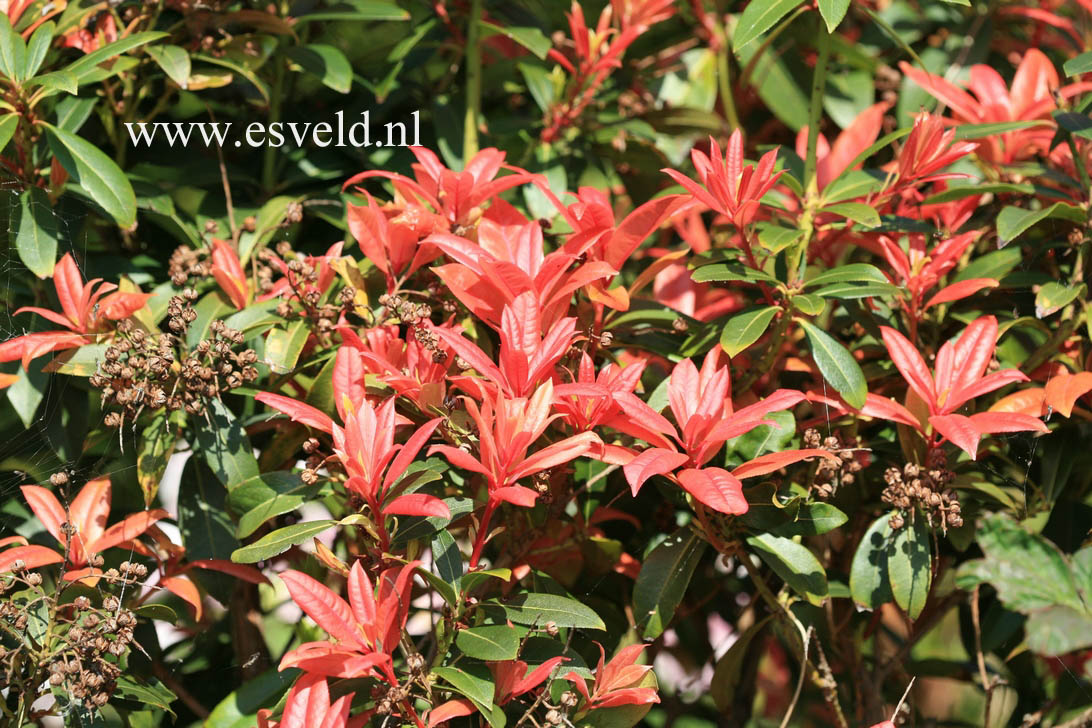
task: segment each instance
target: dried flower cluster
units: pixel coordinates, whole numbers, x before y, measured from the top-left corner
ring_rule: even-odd
[[[950,487],[956,475],[947,467],[947,459],[942,450],[935,450],[930,453],[928,466],[906,463],[902,469],[890,466],[884,473],[885,488],[882,495],[882,501],[894,507],[900,511],[890,517],[891,529],[900,529],[917,508],[924,514],[931,526],[938,527],[946,532],[948,528],[958,528],[964,524],[958,494]]]

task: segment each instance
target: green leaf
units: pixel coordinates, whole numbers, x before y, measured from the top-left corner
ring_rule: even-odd
[[[1070,111],[1057,110],[1051,113],[1059,127],[1072,135],[1086,139],[1092,139],[1092,119],[1086,114]]]
[[[1092,645],[1092,613],[1063,606],[1055,606],[1030,614],[1025,625],[1028,648],[1037,653],[1052,656],[1057,656],[1076,651]]]
[[[168,36],[167,32],[147,31],[135,33],[85,55],[67,66],[66,71],[74,76],[81,83],[88,77],[96,72],[100,63],[133,49]]]
[[[264,672],[227,696],[212,710],[204,724],[207,728],[254,728],[257,722],[256,715],[261,708],[273,706],[294,681],[300,673],[298,669],[290,668],[282,672],[272,669]]]
[[[288,471],[271,471],[252,477],[240,483],[236,483],[229,487],[228,506],[236,513],[244,513],[253,509],[280,495],[290,494],[310,488],[302,480],[299,474]]]
[[[718,263],[703,265],[695,270],[692,274],[692,279],[696,282],[713,282],[732,281],[765,282],[776,286],[780,282],[765,272],[746,267],[738,263],[732,262],[730,263]]]
[[[886,513],[875,520],[863,536],[853,557],[850,573],[850,588],[851,596],[858,605],[872,609],[876,609],[881,605],[893,600],[888,572],[888,558],[891,541],[890,519],[893,513]]]
[[[850,283],[837,283],[823,287],[814,293],[825,298],[856,299],[868,297],[883,297],[897,295],[901,289],[889,283],[868,283],[864,284]]]
[[[0,119],[0,152],[4,149],[13,136],[17,128],[20,116],[16,114],[7,114]]]
[[[294,511],[316,495],[321,487],[317,484],[309,486],[297,477],[295,490],[299,492],[278,493],[248,510],[239,518],[235,533],[238,538],[247,538],[271,518]]]
[[[225,487],[229,489],[259,475],[259,465],[253,453],[253,448],[241,424],[226,405],[218,399],[211,399],[206,408],[211,426],[195,428],[196,448]]]
[[[880,190],[884,184],[884,179],[876,174],[868,171],[851,169],[827,185],[822,192],[822,198],[828,205],[859,198]]]
[[[275,373],[281,374],[286,373],[294,369],[310,334],[310,330],[305,321],[301,320],[293,324],[287,329],[276,328],[270,331],[266,340],[264,362],[270,366]]]
[[[318,21],[336,21],[340,20],[355,21],[404,21],[410,19],[410,13],[389,0],[351,0],[351,2],[342,2],[326,10],[303,15],[295,18],[296,24]]]
[[[463,559],[457,543],[448,531],[440,530],[434,538],[431,545],[433,560],[437,575],[449,586],[456,595],[461,592],[461,582],[463,575]]]
[[[791,300],[794,309],[808,316],[817,316],[822,313],[826,306],[826,301],[822,296],[815,294],[796,294]]]
[[[776,254],[797,242],[804,234],[801,229],[783,227],[769,223],[759,223],[756,227],[757,236],[761,246],[770,252]]]
[[[1066,61],[1063,65],[1063,69],[1067,76],[1075,76],[1092,71],[1092,51],[1088,51]]]
[[[820,371],[826,380],[843,398],[852,407],[859,409],[864,405],[867,392],[867,383],[859,365],[850,353],[836,340],[828,334],[807,321],[799,320],[800,324],[804,330],[811,346],[813,356]]]
[[[822,502],[801,505],[794,520],[776,527],[771,531],[777,535],[786,537],[819,535],[834,530],[847,522],[849,516],[831,504]]]
[[[481,604],[488,612],[498,612],[503,614],[505,618],[516,624],[542,627],[551,622],[560,627],[605,630],[605,625],[596,612],[575,599],[558,595],[533,593],[517,595],[506,601],[489,600]]]
[[[775,306],[767,306],[734,315],[725,325],[720,338],[720,345],[730,357],[735,357],[758,340],[767,329],[773,318],[780,309]]]
[[[50,147],[54,155],[70,176],[69,184],[75,184],[83,190],[110,215],[120,227],[129,227],[134,224],[136,216],[136,200],[132,187],[124,174],[110,158],[89,142],[80,137],[45,122],[39,121],[46,131]]]
[[[223,486],[205,463],[195,456],[186,461],[178,501],[178,523],[188,559],[227,559],[240,544],[234,534],[234,526],[229,517],[225,506],[226,494]]]
[[[1019,248],[1007,248],[990,252],[977,258],[952,279],[952,283],[975,278],[988,278],[1001,279],[1020,263],[1023,258],[1023,254]]]
[[[553,106],[556,98],[556,91],[551,74],[539,64],[527,63],[518,63],[517,67],[523,78],[528,91],[540,109],[544,112]]]
[[[310,44],[305,46],[294,46],[286,49],[286,55],[304,70],[320,79],[324,85],[340,93],[348,93],[351,89],[353,76],[352,67],[346,56],[336,47],[323,44]]]
[[[540,59],[545,60],[553,42],[538,27],[530,26],[506,26],[502,27],[487,21],[480,21],[480,25],[486,32],[483,36],[491,34],[501,34],[525,48]]]
[[[849,0],[818,0],[819,11],[825,22],[829,33],[833,33],[845,16],[848,10],[850,2]]]
[[[888,555],[888,574],[894,601],[912,619],[917,619],[926,604],[931,587],[932,571],[932,562],[930,532],[923,516],[919,513],[912,523],[907,523],[901,528],[894,532]]]
[[[984,138],[994,136],[1008,132],[1021,130],[1050,124],[1044,120],[1031,120],[1027,121],[995,122],[975,124],[963,124],[956,127],[955,140],[960,141]]]
[[[770,534],[760,534],[747,537],[747,542],[758,554],[763,561],[792,589],[815,605],[821,604],[828,594],[828,589],[826,573],[819,561],[808,548],[790,539]]]
[[[435,667],[431,670],[432,674],[443,680],[453,687],[461,694],[479,704],[492,708],[493,702],[494,687],[491,672],[483,665],[465,665],[460,667],[450,666]]]
[[[169,623],[173,626],[179,624],[179,619],[176,612],[168,606],[164,604],[154,603],[147,603],[133,610],[138,617]]]
[[[62,351],[48,364],[42,369],[45,371],[80,377],[89,377],[97,371],[99,362],[104,361],[107,343],[85,345],[76,349]]]
[[[146,49],[148,53],[169,77],[173,81],[182,89],[187,89],[191,73],[191,60],[189,54],[179,46],[166,44],[150,46]]]
[[[5,11],[0,18],[0,75],[6,76],[11,79],[23,79],[23,73],[26,63],[26,46],[25,42],[19,33],[14,31]]]
[[[822,207],[821,212],[837,215],[861,224],[867,227],[878,227],[881,222],[878,212],[872,207],[864,203],[852,202],[843,202]]]
[[[989,194],[1034,194],[1035,190],[1034,186],[1030,184],[1004,183],[995,183],[991,184],[971,184],[956,186],[928,197],[922,201],[923,206],[950,202],[976,195]]]
[[[819,274],[809,280],[805,284],[806,288],[818,285],[826,285],[834,283],[854,282],[867,283],[889,283],[888,279],[879,268],[870,264],[860,263],[854,263],[839,266]]]
[[[774,26],[779,20],[801,4],[799,0],[752,0],[740,16],[734,32],[732,41],[733,47],[737,52],[759,37]]]
[[[1059,202],[1037,211],[1033,211],[1013,206],[1006,206],[997,217],[996,224],[999,240],[999,247],[1003,247],[1021,235],[1036,224],[1048,218],[1063,219],[1077,223],[1086,222],[1086,215],[1080,208],[1066,203]]]
[[[636,581],[633,592],[633,610],[637,628],[644,639],[654,639],[660,636],[667,627],[684,595],[695,570],[706,548],[706,543],[692,529],[684,528],[677,531],[655,547],[645,559]]]
[[[38,277],[43,279],[52,275],[56,257],[59,233],[57,220],[46,191],[36,186],[27,188],[19,197],[19,204],[10,223],[16,249],[23,264]]]
[[[29,429],[35,421],[37,411],[44,397],[50,379],[41,365],[37,362],[31,362],[28,369],[19,371],[17,381],[3,391],[25,428]]]
[[[178,426],[171,421],[165,410],[160,410],[143,430],[137,456],[137,479],[144,497],[145,506],[149,508],[154,501],[169,459],[174,449],[178,433]]]
[[[785,449],[789,442],[795,434],[796,428],[795,418],[790,410],[769,413],[763,416],[763,420],[773,422],[769,425],[761,425],[740,436],[727,441],[728,452],[738,458],[740,462],[752,460],[760,455]]]
[[[1058,605],[1082,611],[1086,608],[1078,592],[1075,579],[1062,554],[1055,545],[1040,535],[1030,533],[1010,517],[1003,514],[995,514],[983,519],[976,533],[977,541],[986,557],[965,563],[956,572],[956,586],[967,591],[981,583],[989,583],[997,592],[998,596],[1008,609],[1028,613]]]
[[[520,640],[517,630],[505,625],[489,625],[460,630],[456,635],[455,644],[467,657],[488,661],[499,661],[515,659],[519,654]]]
[[[41,66],[52,42],[55,29],[54,21],[48,21],[40,26],[32,35],[28,45],[25,63],[21,78],[25,80],[34,76]]]
[[[337,521],[326,519],[303,522],[272,531],[253,543],[235,550],[231,555],[231,561],[238,563],[253,563],[276,556],[294,546],[304,542],[336,525]]]
[[[1076,286],[1069,286],[1053,281],[1043,284],[1035,296],[1036,317],[1042,319],[1060,310],[1074,300],[1079,298],[1084,299],[1087,288],[1086,284],[1082,283]]]
[[[178,697],[155,678],[149,678],[143,682],[138,682],[136,678],[129,674],[124,673],[116,678],[116,688],[114,693],[116,697],[160,709],[174,715],[170,706]]]

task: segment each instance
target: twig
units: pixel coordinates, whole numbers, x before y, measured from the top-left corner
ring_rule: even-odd
[[[823,683],[821,687],[826,701],[833,709],[839,725],[843,728],[850,728],[842,710],[838,696],[837,685],[833,673],[822,646],[821,640],[816,639],[816,649],[818,653],[818,667]]]
[[[979,600],[979,586],[975,586],[971,600],[971,614],[975,640],[976,658],[979,673],[986,696],[984,712],[984,725],[988,725],[994,686],[994,682],[989,676],[982,647]]]
[[[807,671],[809,647],[813,629],[810,625],[804,633],[803,649],[800,673],[795,691],[792,700],[780,725],[780,728],[787,728],[790,720],[802,691],[804,681]]]

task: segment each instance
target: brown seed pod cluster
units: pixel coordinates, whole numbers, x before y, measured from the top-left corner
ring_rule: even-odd
[[[840,485],[850,485],[854,483],[857,475],[865,465],[857,456],[858,441],[848,442],[837,432],[825,438],[814,428],[808,428],[803,435],[803,443],[806,448],[827,450],[834,456],[834,460],[823,458],[819,460],[812,488],[819,498],[826,499],[834,496]]]
[[[208,248],[195,249],[183,244],[174,250],[168,262],[168,274],[173,284],[178,287],[195,284],[206,279],[211,276],[211,267],[210,252]]]
[[[136,617],[130,610],[122,609],[117,596],[109,595],[104,598],[101,609],[92,608],[85,597],[73,605],[74,613],[65,633],[63,648],[54,654],[49,667],[50,674],[49,683],[55,687],[64,686],[71,697],[82,701],[87,709],[92,710],[107,704],[116,687],[116,681],[121,672],[118,662],[129,650],[134,640],[134,629],[138,623]]]
[[[190,414],[198,415],[204,413],[206,400],[253,381],[258,377],[256,353],[251,349],[235,351],[243,339],[242,333],[226,326],[220,321],[212,321],[209,337],[199,342],[192,351],[181,351],[180,338],[166,334],[152,335],[135,325],[131,319],[119,323],[117,336],[104,353],[104,359],[89,380],[92,386],[101,390],[103,406],[115,406],[121,410],[108,412],[103,422],[110,427],[119,427],[125,421],[135,419],[145,408],[154,409],[166,408],[171,411],[183,409]],[[197,293],[188,288],[182,295],[172,297],[168,307],[168,327],[181,337],[197,316],[191,304]]]
[[[431,352],[434,362],[441,363],[447,359],[448,353],[441,348],[439,339],[433,331],[426,325],[433,313],[432,307],[424,303],[414,303],[396,295],[384,294],[377,300],[387,311],[388,319],[387,323],[392,323],[391,318],[406,324],[412,329],[415,339],[427,350]]]
[[[895,507],[901,511],[890,518],[891,529],[897,530],[905,524],[906,516],[915,506],[921,509],[932,527],[939,526],[945,533],[948,527],[957,528],[964,525],[957,493],[949,487],[956,475],[947,467],[947,457],[939,449],[931,451],[927,467],[911,463],[905,464],[901,470],[896,467],[889,467],[884,474],[886,486],[881,497],[882,501]]]
[[[273,292],[276,287],[274,276],[282,272],[291,292],[276,308],[277,315],[287,320],[299,319],[306,322],[311,330],[321,337],[329,336],[342,320],[343,316],[354,311],[356,289],[347,285],[341,288],[333,300],[329,300],[327,294],[316,287],[320,279],[320,273],[304,255],[296,252],[286,240],[276,245],[276,252],[264,248],[259,255],[255,270],[259,288],[266,294]],[[281,291],[283,296],[289,291]]]

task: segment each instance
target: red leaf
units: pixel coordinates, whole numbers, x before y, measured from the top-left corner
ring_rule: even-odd
[[[1078,399],[1092,390],[1092,372],[1083,372],[1075,374],[1061,374],[1050,379],[1045,386],[1045,402],[1053,410],[1066,417],[1070,417],[1075,404]]]
[[[85,545],[87,553],[97,553],[113,547],[142,535],[153,524],[159,520],[170,516],[164,509],[155,509],[134,514],[108,528],[97,540]]]
[[[976,460],[977,448],[981,434],[969,417],[955,414],[937,415],[930,417],[929,421],[938,432],[964,451],[968,453],[972,460]]]
[[[174,577],[165,577],[160,581],[160,585],[186,602],[193,608],[195,620],[199,622],[201,620],[203,612],[203,606],[201,594],[194,583],[188,577],[182,576],[176,576]]]
[[[924,360],[913,344],[897,331],[884,325],[881,329],[883,340],[891,358],[896,367],[913,390],[932,407],[936,399],[933,378]]]
[[[50,564],[64,562],[64,557],[60,554],[43,546],[35,545],[27,545],[6,550],[0,554],[0,573],[5,573],[11,570],[12,563],[19,560],[24,561],[27,569],[31,569]]]
[[[991,434],[1031,431],[1043,433],[1049,432],[1046,424],[1035,416],[1019,413],[982,412],[969,416],[971,421],[982,435]]]
[[[440,499],[434,496],[426,494],[413,493],[397,497],[382,507],[382,512],[386,515],[419,516],[428,517],[450,518],[450,511],[447,505]]]
[[[446,702],[432,709],[428,715],[428,728],[434,728],[442,724],[455,718],[473,715],[477,710],[469,700],[465,699],[454,699]]]
[[[523,486],[513,485],[499,488],[491,492],[490,497],[497,501],[507,502],[520,507],[534,507],[537,497],[537,492]]]
[[[773,472],[793,463],[812,457],[824,457],[831,460],[837,460],[830,452],[820,449],[798,449],[764,454],[735,468],[732,472],[739,479],[761,476]]]
[[[995,287],[1000,284],[997,280],[989,278],[977,278],[960,281],[947,286],[936,293],[925,303],[924,308],[927,309],[935,305],[956,301],[966,298],[983,289]]]
[[[1045,416],[1048,412],[1045,399],[1046,391],[1042,386],[1018,391],[1004,397],[993,404],[990,408],[989,412],[1012,413],[1019,413],[1036,417]]]
[[[890,399],[871,393],[867,393],[864,407],[859,410],[862,415],[898,422],[920,430],[923,426],[906,407]]]
[[[739,515],[747,512],[748,504],[742,493],[742,484],[734,474],[719,468],[706,468],[702,469],[685,469],[677,475],[680,485],[700,502],[716,511],[728,514]]]
[[[35,515],[50,534],[63,545],[69,539],[62,533],[61,526],[68,520],[64,509],[52,492],[40,486],[28,485],[21,487],[22,494]]]
[[[322,584],[304,573],[291,569],[280,574],[296,604],[324,630],[340,642],[353,646],[360,645],[359,634],[352,611],[344,600]]]
[[[253,584],[270,584],[269,579],[254,567],[221,559],[201,559],[189,562],[188,567],[193,567],[222,572]]]
[[[653,476],[671,472],[688,461],[688,455],[661,448],[651,448],[642,452],[634,459],[623,467],[623,471],[635,497],[640,488],[647,479]]]
[[[255,400],[265,404],[289,416],[292,420],[327,433],[332,433],[334,426],[333,420],[328,415],[313,407],[290,397],[269,392],[262,392],[255,396]]]

